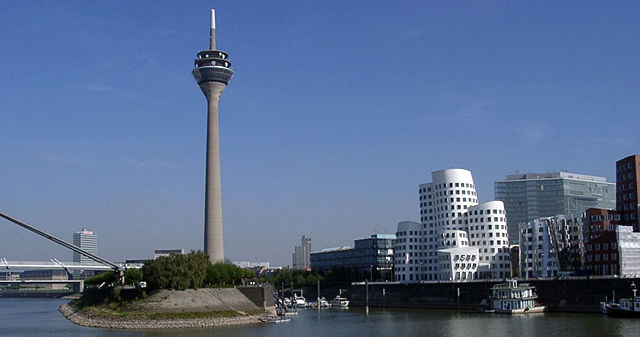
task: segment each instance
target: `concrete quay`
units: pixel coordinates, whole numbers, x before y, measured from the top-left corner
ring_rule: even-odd
[[[496,284],[505,282],[503,280],[452,282],[428,282],[416,284],[406,284],[394,282],[375,282],[369,284],[369,305],[374,307],[419,308],[454,309],[475,310],[479,308],[481,302],[489,296],[491,287]],[[600,312],[600,302],[607,300],[611,302],[614,292],[617,301],[620,297],[632,297],[631,282],[640,285],[640,278],[624,278],[581,277],[577,278],[524,280],[519,281],[536,286],[538,298],[537,302],[547,306],[547,310],[553,312],[596,313]],[[343,295],[349,298],[351,306],[365,306],[366,302],[364,282],[351,285]],[[458,297],[458,288],[460,293]]]

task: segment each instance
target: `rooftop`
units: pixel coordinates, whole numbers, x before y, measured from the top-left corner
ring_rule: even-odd
[[[606,182],[606,177],[588,175],[568,172],[548,172],[546,173],[530,173],[520,174],[508,175],[505,181],[522,180],[529,180],[552,179],[570,179],[583,180],[597,182]]]

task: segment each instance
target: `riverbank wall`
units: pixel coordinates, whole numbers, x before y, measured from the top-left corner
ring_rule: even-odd
[[[368,284],[369,305],[375,307],[431,308],[477,310],[483,301],[487,301],[492,286],[505,280],[495,280],[493,281],[473,281],[461,283],[447,282],[434,282],[415,284],[407,284],[387,282],[376,282]],[[546,305],[548,311],[557,312],[571,312],[596,313],[601,311],[599,303],[606,300],[611,301],[614,294],[616,301],[621,297],[632,297],[631,282],[640,285],[640,278],[585,278],[581,279],[566,279],[534,280],[520,281],[536,286],[539,303]],[[352,306],[366,306],[366,289],[364,283],[351,285],[343,294],[348,297]]]

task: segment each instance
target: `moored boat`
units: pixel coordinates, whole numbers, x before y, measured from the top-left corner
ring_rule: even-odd
[[[349,301],[347,298],[343,297],[340,296],[342,295],[337,295],[331,302],[331,307],[334,308],[348,308],[349,302]]]
[[[613,303],[603,304],[603,312],[609,316],[614,317],[634,317],[636,318],[640,317],[640,296],[637,296],[637,291],[635,283],[632,282],[631,286],[633,293],[633,298],[621,298],[618,303]]]
[[[304,308],[306,305],[306,299],[302,296],[298,296],[294,294],[293,304],[294,303],[299,308]]]
[[[518,284],[517,280],[507,280],[506,283],[494,285],[491,289],[491,294],[489,298],[489,308],[485,308],[487,312],[491,312],[511,314],[538,313],[546,311],[546,306],[536,306],[535,300],[537,297],[535,293],[535,287],[525,283]]]

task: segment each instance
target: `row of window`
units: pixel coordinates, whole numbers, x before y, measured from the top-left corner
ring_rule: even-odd
[[[606,215],[603,214],[599,215],[592,215],[588,218],[590,219],[584,218],[583,217],[583,222],[585,222],[589,220],[593,222],[597,221],[614,220],[620,220],[620,215],[618,214],[614,214],[610,213]]]
[[[448,186],[450,188],[459,187],[474,188],[476,187],[472,184],[468,183],[459,183],[455,182],[457,183],[449,183]],[[448,188],[446,183],[442,183],[444,184],[436,184],[435,186],[435,190],[444,189]]]
[[[617,253],[611,253],[610,255],[608,254],[601,254],[603,255],[598,254],[592,255],[588,255],[586,256],[587,260],[587,262],[591,262],[595,261],[598,262],[602,260],[603,261],[607,261],[611,260],[613,261],[617,260]]]
[[[481,246],[479,245],[485,246],[487,245],[487,241],[482,241],[482,245],[480,242],[480,241],[471,241],[471,246]],[[508,245],[508,241],[506,240],[496,240],[495,243],[497,245]],[[489,245],[494,245],[494,241],[493,240],[489,240]],[[493,247],[492,250],[494,249]]]
[[[617,176],[617,181],[622,181],[631,179],[635,179],[635,172],[631,171],[633,172],[628,173],[624,173],[620,175]]]
[[[619,172],[620,172],[631,169],[634,167],[633,162],[630,161],[626,163],[619,163],[616,168],[618,173]]]
[[[636,183],[632,182],[627,184],[623,183],[619,183],[616,185],[616,189],[619,193],[619,191],[624,191],[628,189],[631,190],[635,190],[635,184]]]
[[[612,250],[613,250],[617,249],[617,245],[616,242],[611,242],[611,245],[608,244],[610,243],[604,243],[601,245],[600,243],[592,244],[587,244],[587,250],[590,251],[594,250],[598,251],[602,249],[603,250],[608,250],[610,245]]]

